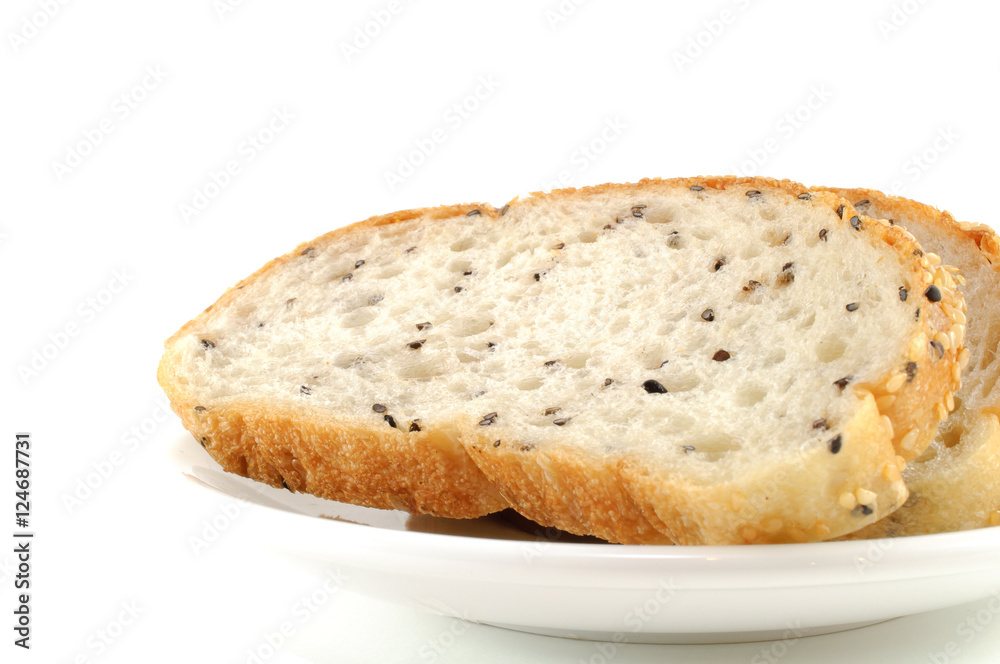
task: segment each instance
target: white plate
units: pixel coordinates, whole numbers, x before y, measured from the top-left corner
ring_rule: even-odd
[[[926,536],[856,542],[716,547],[615,545],[545,529],[510,512],[473,520],[453,520],[352,506],[272,488],[222,471],[191,437],[187,436],[175,442],[171,455],[178,469],[199,489],[221,493],[261,507],[261,542],[284,547],[294,559],[337,566],[348,575],[351,590],[472,621],[540,634],[618,642],[681,643],[771,640],[831,632],[962,604],[994,595],[1000,603],[1000,528]]]

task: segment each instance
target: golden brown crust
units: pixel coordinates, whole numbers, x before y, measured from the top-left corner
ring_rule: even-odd
[[[961,423],[947,422],[955,437],[947,443],[939,440],[931,452],[935,458],[921,462],[903,473],[912,495],[906,504],[887,518],[850,535],[849,540],[915,535],[1000,525],[1000,392],[997,397],[984,403],[978,412],[965,411]],[[817,188],[843,196],[863,209],[868,209],[906,225],[905,220],[917,220],[942,239],[973,244],[995,271],[1000,272],[1000,239],[992,228],[979,224],[958,221],[949,213],[919,202],[866,189]],[[992,308],[989,312],[971,311],[968,317],[978,319],[978,325],[988,326],[995,317]]]
[[[796,499],[776,485],[773,495],[748,496],[736,487],[694,487],[681,478],[652,474],[629,457],[582,461],[579,457],[550,450],[518,450],[516,441],[504,441],[496,448],[477,435],[471,423],[465,423],[463,440],[476,462],[520,513],[540,523],[578,534],[590,534],[621,543],[659,543],[666,537],[679,544],[716,544],[818,541],[861,528],[898,508],[908,496],[900,474],[903,463],[898,454],[918,455],[932,440],[938,424],[933,405],[943,398],[958,359],[953,351],[902,387],[892,383],[898,406],[881,414],[872,395],[896,379],[897,370],[870,385],[856,385],[852,388],[865,405],[844,429],[867,444],[855,446],[853,452],[834,457],[843,470],[841,481],[820,491],[805,489],[815,494],[801,510]],[[762,178],[703,177],[668,180],[643,180],[635,184],[608,184],[585,188],[558,190],[521,201],[527,205],[539,199],[610,193],[640,193],[643,189],[699,186],[709,189],[743,188],[794,195],[810,192],[803,184]],[[921,266],[913,254],[920,251],[912,236],[897,227],[859,215],[864,232],[875,243],[890,245],[911,265],[910,286],[931,285],[934,273]],[[920,334],[932,338],[939,328],[947,333],[953,325],[940,303],[932,303],[922,296],[914,298],[914,311],[921,310]],[[840,503],[844,493],[854,494],[859,490],[877,494],[870,513],[856,512]],[[855,213],[852,204],[836,195],[817,193],[835,211],[843,204],[842,219],[846,228]],[[906,363],[925,352],[926,340],[900,357],[899,366],[906,380]],[[943,301],[956,305],[962,298],[942,284]],[[808,463],[778,471],[789,476],[801,473]],[[908,451],[900,443],[910,428],[917,427],[917,434],[906,441]],[[890,417],[899,416],[902,426],[896,427]],[[829,470],[819,472],[818,483]]]
[[[447,206],[382,215],[329,233],[273,260],[229,291],[167,341],[167,351],[160,365],[158,379],[187,428],[199,438],[206,438],[206,448],[226,469],[268,483],[347,502],[447,516],[477,516],[506,507],[508,499],[520,512],[544,525],[621,542],[729,543],[816,540],[849,531],[896,508],[905,496],[892,443],[900,444],[905,431],[890,431],[891,416],[919,428],[917,440],[907,440],[910,455],[918,453],[930,442],[936,423],[927,406],[942,399],[946,384],[937,381],[955,362],[954,351],[940,360],[940,367],[917,373],[920,379],[895,390],[897,404],[888,417],[881,417],[871,396],[895,378],[895,373],[869,386],[853,386],[866,405],[845,429],[872,441],[861,454],[866,468],[876,468],[875,476],[859,477],[849,471],[848,454],[837,455],[845,470],[842,483],[826,488],[820,499],[837,502],[837,491],[873,490],[877,495],[871,514],[850,518],[823,508],[797,522],[780,511],[758,509],[747,517],[734,491],[721,491],[710,504],[731,506],[699,519],[691,516],[701,507],[671,500],[670,483],[646,474],[628,459],[612,458],[596,461],[554,451],[519,450],[514,440],[496,447],[476,430],[475,422],[456,422],[468,455],[442,430],[415,435],[335,421],[320,413],[285,405],[238,402],[215,404],[201,411],[174,377],[177,359],[170,349],[212,311],[233,302],[237,290],[297,256],[303,250],[349,233],[375,232],[376,228],[417,218],[444,219],[479,209],[482,221],[497,219],[499,213],[488,204]],[[796,195],[809,190],[796,183],[759,178],[724,177],[642,181],[631,185],[611,184],[539,195],[550,198],[694,185],[715,189],[738,187]],[[903,255],[920,249],[904,231],[859,215],[872,241],[890,243]],[[942,306],[919,299],[923,330],[932,336],[937,325],[947,333],[952,325]],[[814,193],[832,206],[845,205],[844,224],[854,215],[851,205],[830,194]],[[912,284],[932,283],[934,274],[914,262]],[[962,301],[942,282],[945,301],[956,307]],[[516,203],[530,205],[535,197]]]
[[[359,505],[456,518],[473,518],[507,508],[507,503],[466,454],[463,448],[443,428],[404,433],[388,427],[375,429],[336,420],[320,410],[298,409],[286,403],[259,403],[232,401],[207,407],[196,402],[176,376],[181,358],[175,349],[179,340],[195,331],[213,311],[230,305],[240,289],[298,256],[306,247],[323,245],[346,233],[368,232],[374,228],[417,218],[432,220],[450,218],[479,208],[483,215],[494,216],[496,211],[487,204],[467,204],[404,211],[377,216],[323,235],[270,262],[232,288],[165,342],[166,350],[158,369],[158,381],[184,425],[225,470],[275,486]]]

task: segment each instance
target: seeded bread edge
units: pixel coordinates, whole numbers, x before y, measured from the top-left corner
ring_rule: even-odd
[[[577,534],[591,534],[618,543],[660,543],[665,538],[678,544],[726,544],[819,541],[854,531],[896,510],[908,495],[900,474],[906,460],[918,456],[933,440],[939,422],[947,415],[944,394],[956,387],[953,377],[958,351],[955,346],[907,383],[906,362],[926,360],[929,341],[939,329],[949,333],[954,324],[941,305],[964,306],[960,295],[942,283],[942,302],[930,302],[922,292],[933,283],[933,272],[924,265],[922,251],[910,233],[858,213],[848,200],[818,191],[839,214],[845,227],[856,214],[864,230],[902,254],[913,256],[911,280],[921,313],[921,326],[899,359],[898,368],[871,385],[857,384],[849,387],[866,403],[854,420],[842,428],[870,440],[866,445],[853,446],[871,458],[864,466],[869,471],[848,473],[840,494],[823,496],[826,504],[811,511],[800,511],[801,496],[785,494],[778,505],[746,512],[746,497],[735,486],[691,487],[656,474],[646,475],[644,469],[624,458],[609,457],[582,464],[576,455],[541,449],[519,449],[515,441],[497,446],[471,422],[463,423],[461,437],[472,457],[517,511],[539,523]],[[613,184],[532,194],[533,198],[564,198],[582,194],[635,192],[644,187],[697,186],[718,189],[737,187],[797,195],[811,192],[802,184],[765,178],[701,177],[668,180],[646,179],[634,184]],[[874,396],[883,392],[895,395],[895,404],[880,412]],[[866,499],[873,493],[860,518],[846,493]],[[906,427],[896,426],[894,416]]]
[[[868,539],[929,534],[1000,525],[1000,396],[993,403],[982,408],[964,423],[959,445],[965,447],[960,467],[953,465],[941,467],[939,473],[928,471],[929,475],[916,475],[904,471],[904,478],[912,495],[904,506],[886,518],[849,535],[844,539]],[[814,187],[818,190],[830,191],[856,203],[869,200],[873,207],[893,218],[918,218],[941,233],[969,238],[996,270],[1000,273],[1000,236],[989,226],[971,222],[959,222],[948,212],[926,204],[874,190],[856,188]],[[986,317],[973,310],[970,315]]]
[[[211,311],[231,304],[242,288],[297,257],[310,246],[324,245],[343,234],[368,232],[377,227],[418,218],[429,222],[479,210],[482,215],[497,216],[489,204],[464,204],[402,211],[371,218],[327,233],[273,260],[231,288],[214,303],[168,338],[156,376],[182,423],[225,470],[264,483],[333,500],[372,507],[455,518],[473,518],[504,509],[509,506],[448,430],[441,428],[405,433],[390,427],[372,428],[334,419],[322,409],[236,400],[199,404],[179,377],[184,372],[175,342],[194,331]]]

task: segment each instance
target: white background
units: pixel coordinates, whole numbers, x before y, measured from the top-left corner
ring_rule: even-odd
[[[222,506],[192,492],[164,460],[168,448],[185,435],[173,414],[166,415],[154,374],[164,339],[239,279],[302,241],[373,214],[427,205],[483,200],[499,206],[519,193],[551,186],[736,172],[789,178],[807,183],[889,189],[952,211],[959,218],[995,224],[1000,6],[989,2],[715,0],[711,2],[511,1],[292,2],[187,0],[167,2],[5,0],[0,15],[0,302],[4,316],[0,436],[5,442],[0,506],[13,513],[13,433],[33,433],[33,650],[13,648],[11,546],[1,546],[0,660],[40,662],[241,662],[317,583],[307,570],[286,565],[250,543],[256,517],[243,512],[203,551],[190,544]],[[345,593],[338,593],[267,662],[430,662],[420,651],[456,627],[452,621]],[[924,661],[943,648],[976,605],[795,643],[781,661]],[[470,626],[435,662],[605,661],[594,645]],[[620,647],[614,662],[753,660],[759,645],[696,648]],[[994,662],[1000,654],[999,620],[991,623],[951,661]],[[140,613],[133,621],[121,610],[123,602]],[[117,637],[102,643],[99,629]]]

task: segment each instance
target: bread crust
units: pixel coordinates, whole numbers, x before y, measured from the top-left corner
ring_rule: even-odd
[[[937,425],[936,408],[950,387],[959,344],[911,381],[895,387],[895,408],[880,414],[874,396],[898,377],[908,361],[926,356],[927,337],[955,328],[942,305],[961,307],[961,297],[943,282],[941,304],[920,299],[921,327],[898,369],[870,385],[851,385],[865,406],[843,429],[869,441],[835,457],[845,468],[843,481],[820,492],[816,508],[803,516],[792,495],[765,509],[746,510],[738,485],[698,492],[677,479],[646,474],[634,459],[611,456],[595,460],[553,450],[523,449],[513,440],[496,447],[472,420],[442,424],[441,428],[413,434],[337,420],[304,406],[237,401],[198,405],[177,376],[179,364],[178,341],[193,333],[210,313],[233,302],[239,290],[307,250],[349,233],[375,233],[378,228],[418,218],[431,222],[478,210],[482,223],[497,219],[498,211],[488,204],[468,204],[403,211],[379,216],[328,233],[272,261],[239,283],[169,339],[157,375],[176,413],[224,469],[267,483],[344,502],[452,517],[475,517],[510,506],[541,524],[624,543],[745,543],[819,540],[849,532],[888,514],[902,503],[907,493],[899,474],[900,455],[912,459],[930,443]],[[586,194],[635,192],[655,188],[701,186],[714,189],[737,187],[795,195],[810,191],[797,183],[760,178],[708,177],[606,185],[541,193],[509,205],[530,205],[539,198],[556,199]],[[843,224],[857,213],[872,241],[894,246],[902,255],[921,251],[909,233],[856,212],[849,202],[829,193],[814,193],[834,208],[843,204]],[[837,492],[860,489],[878,494],[870,512],[860,517],[839,506]],[[935,271],[914,261],[910,282],[920,285],[932,283]],[[847,468],[852,454],[861,454],[872,473],[862,477]]]
[[[846,227],[857,213],[869,237],[894,248],[912,263],[911,279],[922,321],[909,347],[901,352],[897,369],[871,384],[857,384],[850,387],[864,404],[853,421],[844,424],[845,431],[867,442],[835,456],[822,452],[823,461],[842,465],[842,479],[807,499],[810,508],[799,510],[803,494],[777,482],[772,493],[749,491],[738,482],[712,487],[693,487],[680,478],[648,473],[632,458],[610,456],[584,464],[573,455],[543,449],[515,451],[516,441],[495,446],[469,422],[464,426],[462,439],[472,456],[517,511],[539,523],[582,535],[595,535],[618,543],[661,543],[665,538],[678,544],[726,544],[819,541],[856,530],[891,513],[906,501],[907,492],[900,473],[904,458],[913,458],[929,446],[939,421],[936,404],[945,408],[945,392],[955,388],[953,368],[957,363],[957,348],[952,348],[940,360],[917,372],[913,380],[897,386],[908,362],[926,360],[927,344],[938,329],[948,332],[954,326],[941,304],[959,307],[962,297],[942,283],[942,303],[931,303],[921,294],[933,281],[933,273],[912,255],[921,250],[909,233],[858,213],[850,202],[832,194],[815,193],[835,210],[843,204],[842,222]],[[535,194],[522,205],[542,197],[555,198],[607,193],[640,193],[646,188],[700,186],[713,189],[739,188],[795,195],[811,191],[802,184],[765,178],[701,177],[669,180],[647,179],[634,184],[609,184]],[[878,495],[868,514],[854,512],[840,504],[841,495],[862,489]],[[892,380],[896,406],[880,413],[875,397]],[[809,460],[774,471],[785,478],[800,477]],[[630,502],[636,506],[638,514],[627,509]],[[890,419],[898,416],[901,427]],[[869,469],[864,475],[857,468]]]
[[[264,403],[233,400],[209,404],[198,403],[177,376],[181,360],[177,342],[196,331],[209,314],[232,303],[239,290],[300,255],[307,247],[322,245],[346,233],[373,232],[375,228],[417,218],[432,220],[448,218],[479,208],[485,214],[496,213],[489,204],[465,204],[403,211],[377,216],[323,235],[270,262],[234,286],[165,342],[165,353],[158,367],[158,380],[180,420],[224,470],[274,486],[342,502],[454,518],[475,518],[508,507],[498,490],[471,461],[463,448],[445,428],[428,428],[420,432],[402,432],[390,427],[373,428],[360,423],[336,420],[321,410],[285,403]]]
[[[912,494],[904,506],[888,517],[850,535],[844,539],[863,539],[928,534],[1000,525],[1000,393],[994,392],[976,412],[962,411],[962,421],[947,423],[956,436],[946,444],[942,439],[935,440],[931,452],[936,458],[907,466],[903,476]],[[869,189],[849,189],[821,187],[815,189],[832,192],[856,203],[867,200],[870,204],[864,207],[894,220],[917,219],[945,239],[958,241],[981,253],[994,271],[1000,272],[1000,238],[993,229],[985,225],[958,221],[948,212],[919,202]],[[971,310],[968,317],[984,328],[1000,323],[1000,311],[992,308],[986,311]],[[956,388],[959,398],[965,395]]]

